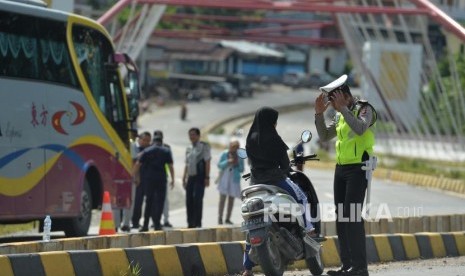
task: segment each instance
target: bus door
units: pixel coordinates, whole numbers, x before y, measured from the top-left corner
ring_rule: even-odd
[[[107,112],[107,117],[118,135],[125,144],[127,149],[129,146],[129,130],[126,110],[123,97],[125,96],[121,88],[121,84],[117,68],[113,65],[106,65],[106,79],[108,87],[107,94],[107,103],[110,108]],[[118,166],[118,158],[120,158],[121,153],[117,151],[115,155],[116,160],[113,160],[114,180],[117,191],[116,191],[115,195],[122,195],[115,199],[117,206],[130,206],[131,182],[131,178],[128,178],[128,174]]]
[[[113,151],[109,161],[101,162],[97,165],[106,170],[100,172],[102,176],[102,180],[105,186],[104,188],[109,190],[112,196],[121,194],[117,189],[127,189],[120,187],[128,186],[127,195],[122,196],[130,199],[130,183],[131,179],[128,172],[123,169],[118,159],[125,153],[119,151],[129,150],[129,123],[127,120],[127,112],[117,66],[111,62],[114,54],[113,48],[108,38],[98,31],[88,27],[76,24],[73,28],[72,32],[74,49],[80,64],[80,69],[86,79],[88,85],[94,99],[99,109],[105,117],[116,133],[118,137],[107,137],[112,140],[120,138],[127,148],[116,147],[117,141],[113,141]],[[118,204],[118,199],[113,199],[112,204]]]

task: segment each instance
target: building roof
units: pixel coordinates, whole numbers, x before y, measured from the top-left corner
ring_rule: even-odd
[[[151,38],[148,43],[149,46],[163,48],[167,51],[174,52],[186,52],[191,53],[195,52],[197,53],[202,52],[209,53],[214,50],[217,46],[216,44],[209,42],[203,41],[196,39],[178,39],[156,38]]]
[[[199,40],[191,39],[177,39],[153,38],[149,42],[150,46],[164,49],[164,59],[184,60],[220,61],[225,59],[234,52],[237,52],[241,54],[250,55],[281,58],[285,56],[282,52],[275,50],[259,44],[245,41],[220,40],[216,39],[203,39]]]
[[[242,41],[220,40],[219,43],[222,47],[231,48],[241,53],[246,54],[262,56],[280,57],[284,57],[283,53],[267,47],[256,43],[252,43],[247,41]]]
[[[215,49],[211,52],[206,53],[192,52],[177,52],[167,53],[166,56],[168,59],[179,60],[189,60],[212,61],[221,61],[226,59],[230,54],[234,52],[234,49],[226,48],[219,48]]]

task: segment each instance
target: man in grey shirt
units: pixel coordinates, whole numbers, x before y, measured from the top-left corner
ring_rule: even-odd
[[[210,180],[210,172],[211,150],[209,144],[200,140],[200,130],[197,128],[191,128],[188,133],[191,144],[186,150],[186,163],[183,176],[183,186],[186,191],[186,205],[188,228],[196,228],[201,226],[203,207],[203,200],[205,188],[209,186]]]

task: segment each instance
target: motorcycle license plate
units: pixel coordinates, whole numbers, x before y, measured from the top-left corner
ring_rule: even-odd
[[[265,227],[272,224],[270,220],[265,221],[263,217],[261,216],[262,217],[253,218],[246,221],[242,222],[241,229],[242,232],[248,231],[256,229]]]

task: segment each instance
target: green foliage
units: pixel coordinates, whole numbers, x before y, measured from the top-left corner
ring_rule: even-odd
[[[451,74],[450,70],[450,66],[449,62],[447,58],[444,58],[438,61],[438,67],[441,77],[449,77]]]
[[[451,75],[449,62],[447,58],[443,58],[438,62],[438,66],[440,73],[443,87],[439,87],[435,84],[435,80],[430,81],[427,88],[422,94],[421,110],[422,114],[422,118],[426,123],[428,129],[423,129],[424,132],[428,132],[433,134],[450,135],[465,135],[465,124],[460,124],[460,118],[465,119],[465,112],[457,100],[461,97],[465,97],[465,95],[459,95],[461,92],[456,85],[455,80]],[[462,54],[455,55],[455,61],[461,89],[465,89],[465,60]],[[431,112],[431,105],[435,106],[436,110],[435,112]],[[455,125],[452,120],[452,116],[457,119]],[[435,127],[439,129],[439,133],[435,132]]]
[[[133,265],[133,260],[129,265],[126,270],[120,272],[120,276],[138,276],[142,275],[142,269],[139,263],[135,263],[137,264]]]
[[[345,74],[349,74],[352,71],[353,67],[352,61],[349,59],[348,59],[345,64],[344,67],[343,73]]]
[[[465,162],[460,163],[454,162],[440,161],[400,157],[387,154],[376,154],[378,157],[378,167],[383,168],[391,169],[399,171],[408,172],[426,175],[441,176],[448,178],[455,179],[465,180]],[[324,162],[333,162],[334,160],[333,156],[327,151],[320,149],[316,152],[319,159]]]
[[[32,230],[35,226],[34,222],[29,222],[31,223],[18,224],[4,225],[0,225],[0,235],[6,235],[12,233],[23,231],[28,231]]]
[[[379,155],[378,158],[380,160],[379,167],[394,169],[400,171],[415,173],[427,175],[442,176],[448,178],[465,180],[465,170],[463,169],[465,164],[461,163],[420,159],[399,157],[388,155]]]
[[[249,11],[228,9],[214,8],[183,7],[183,8],[172,7],[168,7],[164,14],[169,14],[182,13],[196,15],[194,14],[205,15],[232,16],[241,17],[252,17],[259,18],[263,16],[263,11]],[[244,29],[248,23],[239,21],[235,22],[208,21],[192,19],[185,19],[179,22],[167,22],[161,21],[157,28],[162,29],[198,29],[198,25],[207,25],[213,27],[236,29]]]
[[[211,131],[210,133],[216,135],[221,135],[225,133],[225,131],[224,127],[220,126],[216,128]]]
[[[387,122],[379,120],[378,120],[375,125],[375,132],[384,133],[396,133],[397,131],[397,127],[395,122],[390,122],[392,121]]]

